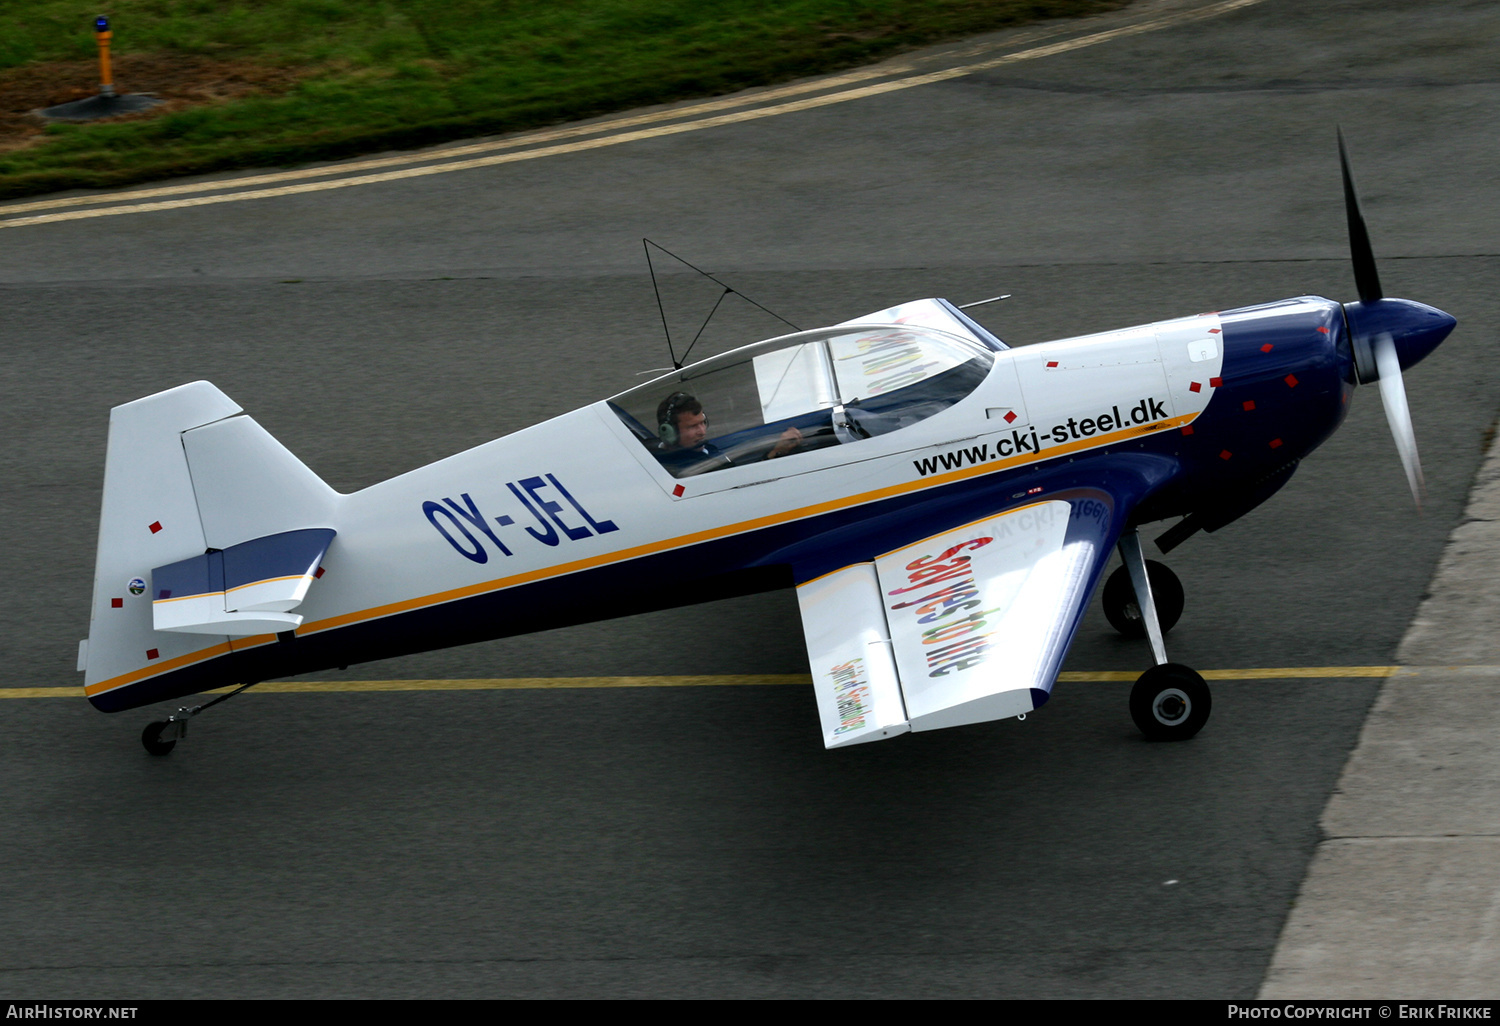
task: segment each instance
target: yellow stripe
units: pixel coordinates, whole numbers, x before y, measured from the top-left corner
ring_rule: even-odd
[[[298,574],[258,580],[230,588],[225,591],[214,591],[169,597],[164,599],[160,598],[153,600],[153,604],[182,601],[190,599],[219,596],[225,596],[233,591],[279,581],[296,580],[311,576],[310,574]]]
[[[1206,6],[960,66],[743,111],[568,143],[445,163],[316,182],[156,202],[132,202],[95,209],[79,209],[0,220],[0,228],[242,201],[374,184],[553,156],[739,123],[836,104],[953,79],[1023,61],[1047,57],[1204,18],[1214,17],[1253,5],[1262,0],[1226,0]],[[408,157],[386,158],[321,169],[309,169],[209,183],[199,183],[93,197],[38,201],[0,209],[0,214],[65,205],[73,206],[217,189],[242,189],[245,185],[338,174],[421,160],[439,159],[467,152],[490,151],[638,125],[783,97],[907,71],[910,65],[852,73],[833,79],[795,85],[746,97],[717,100],[687,108],[642,115],[593,126],[581,126],[494,143],[477,144]]]
[[[1086,449],[1098,448],[1145,434],[1181,427],[1200,416],[1194,413],[1058,445],[1042,453],[1005,458],[817,504],[724,526],[501,578],[303,624],[295,630],[299,636],[514,587],[773,526],[982,475],[994,473]],[[218,646],[178,658],[159,667],[149,667],[88,686],[88,695],[93,696],[160,673],[222,654],[229,646]],[[277,636],[268,634],[235,639],[234,650],[243,650],[274,642]]]
[[[1041,453],[1006,458],[845,497],[664,540],[493,580],[308,623],[297,628],[298,635],[311,633],[492,592],[732,536],[869,503],[986,474],[991,474],[1081,450],[1101,447],[1144,434],[1186,425],[1199,415],[1194,413],[1147,425],[1071,442],[1048,449],[1044,458]],[[274,635],[264,635],[267,642],[274,640]]]
[[[1402,667],[1394,666],[1334,666],[1330,667],[1296,667],[1210,670],[1198,671],[1205,680],[1235,681],[1248,680],[1322,679],[1385,678],[1393,675]],[[1067,671],[1059,674],[1057,679],[1059,683],[1123,682],[1133,682],[1141,675],[1141,671]]]
[[[107,681],[100,682],[86,688],[86,693],[91,696],[136,682],[213,657],[231,652],[231,645],[225,642],[143,667]]]
[[[641,676],[432,680],[412,679],[349,681],[285,681],[260,683],[248,692],[265,694],[580,689],[812,685],[809,674],[768,675],[745,674],[735,675]],[[1395,666],[1329,666],[1199,670],[1205,680],[1224,681],[1387,678],[1406,668]],[[1142,671],[1122,671],[1068,671],[1058,674],[1058,683],[1134,682]],[[0,698],[76,698],[85,695],[82,687],[0,688]],[[234,690],[236,686],[225,686],[203,694],[222,694]]]
[[[262,579],[226,589],[225,595],[234,591],[280,581],[297,580],[307,577],[312,577],[312,572],[294,575],[287,575],[271,578]]]

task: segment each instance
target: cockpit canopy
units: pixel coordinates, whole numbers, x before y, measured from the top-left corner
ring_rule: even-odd
[[[610,399],[612,409],[673,476],[681,477],[798,454],[827,446],[852,443],[907,427],[944,410],[974,391],[994,363],[992,351],[977,343],[932,328],[898,325],[871,325],[820,329],[758,343],[682,369]]]

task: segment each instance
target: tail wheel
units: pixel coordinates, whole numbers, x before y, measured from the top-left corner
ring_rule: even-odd
[[[1208,720],[1211,710],[1211,692],[1203,679],[1195,670],[1180,664],[1166,663],[1155,666],[1143,673],[1132,688],[1129,705],[1132,719],[1148,740],[1174,741],[1186,740],[1196,735]]]
[[[157,721],[149,724],[145,727],[141,735],[141,742],[148,753],[154,756],[164,756],[168,754],[174,749],[177,742],[175,739],[163,741],[160,734],[170,725],[164,721]]]
[[[1112,573],[1105,585],[1102,597],[1103,610],[1110,623],[1121,635],[1131,638],[1146,638],[1145,622],[1126,567],[1121,566]],[[1185,594],[1179,578],[1167,565],[1154,561],[1146,561],[1147,573],[1162,633],[1167,634],[1179,620],[1185,606]]]

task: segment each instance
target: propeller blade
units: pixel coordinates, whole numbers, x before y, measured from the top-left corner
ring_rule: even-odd
[[[1341,128],[1337,130],[1345,197],[1351,254],[1357,291],[1362,303],[1371,303],[1384,297],[1378,277],[1375,260],[1352,175],[1344,139]]]
[[[1373,346],[1374,354],[1379,371],[1379,386],[1383,407],[1415,501],[1420,509],[1425,489],[1425,484],[1418,454],[1398,357],[1392,337],[1389,333],[1382,333],[1375,338]]]

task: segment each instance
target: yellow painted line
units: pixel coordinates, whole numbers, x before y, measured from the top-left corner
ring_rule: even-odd
[[[1259,680],[1387,678],[1395,674],[1402,667],[1392,666],[1332,666],[1328,667],[1296,667],[1206,670],[1198,671],[1205,680],[1234,681]],[[1132,682],[1140,676],[1142,671],[1067,671],[1059,674],[1058,683]]]
[[[1224,0],[1204,6],[962,65],[840,90],[836,87],[907,70],[906,66],[876,68],[810,83],[803,83],[745,97],[733,97],[669,111],[654,112],[610,122],[534,134],[511,140],[476,144],[428,153],[207,183],[196,183],[101,196],[39,201],[0,209],[0,216],[19,211],[110,202],[221,189],[243,190],[213,195],[65,211],[0,219],[0,228],[184,208],[323,191],[409,179],[560,155],[735,124],[832,105],[950,80],[1015,63],[1047,57],[1224,14],[1258,4],[1263,0]],[[487,156],[314,182],[253,189],[244,186],[332,175],[450,157],[473,152],[490,152]],[[616,130],[672,119],[829,88],[831,83],[837,91],[802,99],[632,131]],[[615,133],[601,137],[499,154],[492,151],[604,131]]]
[[[900,63],[879,66],[819,80],[681,106],[675,108],[563,128],[531,132],[504,139],[426,150],[394,156],[215,180],[18,203],[0,207],[0,215],[50,209],[119,202],[230,189],[426,163],[505,150],[680,119],[786,97],[833,89],[878,78],[895,76],[916,70],[914,64]]]
[[[348,681],[273,681],[255,685],[247,694],[336,693],[436,691],[543,690],[812,685],[809,674],[764,675],[732,675],[640,676],[431,680],[413,679]],[[1416,676],[1415,668],[1392,666],[1329,666],[1199,670],[1206,680],[1225,681],[1388,678],[1403,670],[1402,676]],[[1069,671],[1059,674],[1058,683],[1132,682],[1140,676],[1140,670],[1120,671]],[[0,698],[83,698],[82,686],[64,687],[0,688]],[[224,687],[203,694],[224,694],[236,688]]]
[[[455,691],[652,688],[675,687],[713,687],[767,685],[812,685],[811,676],[804,674],[788,675],[727,675],[547,678],[360,681],[337,682],[273,682],[257,685],[249,692],[262,691],[268,693]],[[226,693],[234,688],[223,688],[210,693]]]
[[[964,51],[952,51],[906,61],[896,61],[828,77],[752,92],[747,92],[631,116],[603,119],[585,124],[530,132],[502,139],[429,149],[393,156],[199,182],[101,192],[95,194],[25,202],[0,206],[0,215],[224,190],[393,167],[401,167],[493,152],[675,120],[803,94],[826,91],[861,82],[911,73],[918,69],[918,64],[959,56],[975,57],[994,50],[997,44],[983,44]],[[1023,32],[1005,42],[1008,46],[1066,33],[1069,25]]]

